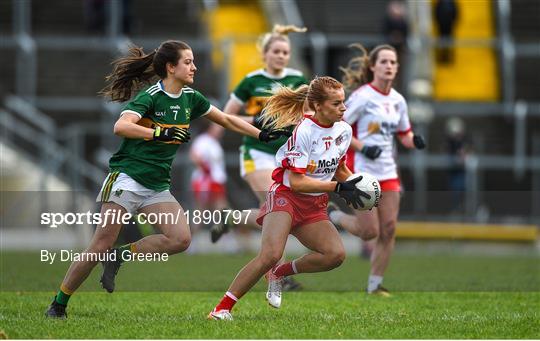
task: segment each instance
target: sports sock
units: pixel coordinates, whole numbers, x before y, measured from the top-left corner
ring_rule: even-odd
[[[340,222],[345,213],[339,210],[335,210],[329,213],[329,215],[330,221],[335,225],[340,225]]]
[[[382,276],[372,275],[370,275],[368,279],[368,288],[367,290],[368,292],[372,292],[376,290],[381,283],[382,285],[383,278]]]
[[[287,276],[292,275],[298,273],[295,265],[295,261],[290,262],[284,263],[276,267],[273,271],[274,275],[279,276]]]
[[[235,304],[237,303],[238,299],[232,293],[228,292],[226,292],[222,299],[219,303],[215,308],[214,310],[216,311],[225,310],[231,311]]]
[[[72,292],[69,291],[65,289],[66,288],[62,285],[56,296],[55,301],[59,304],[67,306],[69,300],[71,296]],[[64,291],[70,292],[69,294]]]
[[[134,243],[130,243],[119,247],[118,250],[119,250],[119,254],[120,262],[123,263],[126,259],[121,255],[125,255],[127,253],[125,253],[126,251],[129,252],[128,255],[131,255],[131,253],[135,253],[135,247]]]

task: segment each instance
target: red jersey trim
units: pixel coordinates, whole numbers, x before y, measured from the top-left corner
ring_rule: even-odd
[[[346,155],[347,156],[346,163],[347,167],[354,173],[355,166],[355,154],[356,152],[352,145],[352,138],[351,140],[351,144],[348,149]],[[355,122],[351,125],[352,129],[352,135],[354,138],[358,138],[358,122]]]
[[[299,127],[303,120],[293,129],[292,136],[289,138],[287,142],[288,143],[287,147],[289,151],[290,150],[294,147],[296,143],[296,139],[298,127]]]
[[[341,166],[344,162],[346,166],[348,162],[347,161],[348,157],[347,153],[343,155],[339,160],[338,166]]]
[[[397,134],[401,136],[405,135],[412,131],[412,128],[410,128],[405,131],[398,131]]]
[[[334,124],[330,125],[325,125],[321,123],[313,117],[306,117],[311,120],[317,125],[323,128],[331,128],[333,125]]]
[[[376,87],[371,83],[367,84],[373,89],[379,93],[385,96],[388,96],[389,95],[391,90],[387,92],[385,92],[380,89]]]

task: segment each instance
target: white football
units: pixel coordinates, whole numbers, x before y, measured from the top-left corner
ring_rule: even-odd
[[[361,173],[356,173],[350,176],[347,181],[355,178],[362,175],[362,179],[356,183],[356,187],[360,190],[365,192],[371,196],[371,199],[367,199],[363,197],[360,198],[364,204],[364,208],[358,208],[358,210],[369,210],[373,208],[378,206],[381,195],[380,185],[377,179],[372,175],[368,173],[364,172],[359,172]]]

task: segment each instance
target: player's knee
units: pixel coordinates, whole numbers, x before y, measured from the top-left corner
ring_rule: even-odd
[[[343,247],[339,247],[341,248],[336,248],[328,252],[326,258],[328,267],[331,269],[338,267],[344,262],[346,255],[346,253]]]
[[[375,239],[379,237],[379,230],[374,226],[368,226],[360,231],[360,235],[359,236],[363,241],[367,241]]]
[[[179,236],[174,238],[173,237],[171,244],[171,249],[173,253],[179,253],[185,251],[190,245],[191,241],[191,237],[189,236]]]
[[[381,240],[386,241],[392,240],[394,238],[396,229],[396,221],[392,220],[392,221],[385,222],[381,227],[380,238]]]
[[[280,252],[276,250],[270,250],[272,251],[261,252],[260,257],[263,267],[267,268],[268,269],[272,268],[274,265],[278,263],[282,256],[282,252]]]

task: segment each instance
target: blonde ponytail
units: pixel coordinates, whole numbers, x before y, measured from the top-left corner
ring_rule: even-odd
[[[292,125],[296,125],[303,119],[304,113],[304,106],[307,104],[309,108],[315,111],[315,103],[321,104],[330,97],[328,95],[329,90],[335,90],[342,89],[343,85],[338,81],[331,77],[327,76],[317,77],[311,81],[309,85],[303,85],[294,90],[284,86],[280,86],[269,99],[261,114],[263,127],[270,127],[276,129],[280,129],[288,127]]]
[[[288,33],[292,32],[303,33],[307,31],[307,27],[300,28],[294,25],[282,25],[276,24],[273,28],[272,32],[266,33],[260,36],[257,43],[257,47],[262,53],[266,53],[272,43],[277,40],[281,40],[290,43],[288,36]]]
[[[308,85],[303,85],[294,90],[284,86],[280,86],[270,98],[261,114],[263,127],[268,126],[275,129],[281,129],[297,124],[302,120],[304,111],[304,104],[308,95],[309,87]]]
[[[307,27],[300,28],[294,25],[285,25],[276,24],[273,28],[272,33],[278,33],[276,34],[286,35],[291,32],[303,33],[307,31]]]

